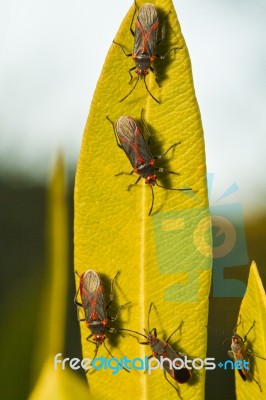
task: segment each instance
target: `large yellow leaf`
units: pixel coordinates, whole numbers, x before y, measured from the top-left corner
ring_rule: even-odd
[[[114,326],[132,329],[143,333],[143,328],[147,326],[147,314],[150,303],[154,301],[156,309],[151,312],[150,320],[151,327],[157,327],[159,338],[166,339],[183,320],[182,333],[177,332],[171,342],[175,349],[185,352],[192,357],[205,357],[206,345],[206,329],[210,280],[211,253],[210,224],[207,196],[204,144],[201,121],[193,86],[190,62],[185,42],[171,0],[159,0],[154,3],[160,12],[160,17],[168,13],[166,28],[166,45],[158,46],[158,53],[164,54],[173,47],[183,48],[171,53],[168,58],[155,64],[161,87],[157,87],[153,74],[149,74],[147,84],[152,93],[161,103],[157,104],[146,91],[143,82],[139,82],[134,92],[123,102],[118,102],[130,91],[128,69],[132,67],[132,58],[126,58],[119,46],[112,44],[104,65],[94,96],[84,134],[75,182],[75,268],[79,274],[91,268],[104,276],[104,283],[107,294],[112,277],[120,270],[115,291],[116,305],[109,311],[115,313],[116,306],[132,301],[131,305],[124,309]],[[136,176],[115,176],[118,172],[131,170],[128,160],[123,152],[117,147],[111,124],[105,119],[106,115],[115,122],[121,115],[129,115],[138,120],[143,107],[145,121],[151,131],[151,147],[154,154],[161,154],[174,143],[181,142],[160,164],[173,171],[178,171],[180,176],[168,176],[160,182],[167,187],[191,187],[191,192],[170,191],[155,187],[155,202],[152,216],[148,216],[151,200],[151,189],[142,181],[129,192],[125,189],[135,180]],[[149,375],[139,371],[128,373],[123,370],[116,375],[112,375],[109,369],[87,374],[91,395],[96,398],[112,399],[126,393],[128,398],[143,399],[164,399],[176,396],[173,388],[164,379],[162,372],[158,370]],[[139,345],[134,338],[108,334],[107,346],[115,357],[126,356],[131,359],[151,354],[150,347]],[[195,398],[199,400],[204,398],[204,370],[197,372],[189,384],[179,385],[182,397],[186,399]],[[114,40],[132,51],[133,39],[129,29],[134,10],[132,5]],[[83,356],[93,358],[94,346],[85,339],[91,333],[81,321]],[[109,357],[103,345],[97,355]],[[142,5],[145,1],[138,1],[138,6]]]
[[[246,293],[242,301],[239,314],[242,322],[237,331],[243,337],[248,331],[255,320],[254,327],[247,336],[247,348],[259,356],[266,358],[266,300],[265,291],[262,284],[257,267],[254,261],[251,266]],[[260,390],[256,382],[251,380],[244,382],[237,371],[235,372],[236,380],[236,392],[238,400],[254,399],[258,400],[262,400],[266,398],[266,361],[256,357],[251,357],[250,360],[251,371],[253,376],[260,384],[262,392]]]

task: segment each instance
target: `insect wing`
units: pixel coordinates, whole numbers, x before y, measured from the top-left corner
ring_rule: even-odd
[[[133,118],[129,116],[125,116],[119,118],[116,124],[116,129],[117,135],[122,146],[133,168],[138,168],[141,164],[145,163],[149,163],[153,161],[153,157],[150,151],[149,147],[144,138],[141,131],[136,123]]]
[[[176,381],[181,384],[187,382],[190,378],[192,374],[191,375],[191,370],[188,369],[188,368],[181,366],[185,364],[184,363],[183,356],[179,353],[174,350],[169,344],[165,348],[165,357],[169,358],[172,362],[175,360],[173,367],[171,370],[167,361],[163,365],[166,372]],[[175,365],[176,368],[174,368]]]
[[[149,55],[155,55],[156,44],[157,40],[159,23],[157,12],[155,6],[151,4],[147,3],[142,6],[139,11],[136,22],[135,35],[133,54],[145,53]]]
[[[83,276],[80,290],[83,307],[85,311],[85,317],[86,321],[90,322],[93,320],[97,320],[102,321],[107,318],[106,311],[104,296],[103,291],[103,287],[99,276],[96,272],[92,270],[88,270]]]
[[[242,362],[245,358],[246,361],[248,359],[248,355],[246,351],[245,351],[243,339],[238,335],[236,334],[232,337],[231,350],[232,351],[228,351],[228,354],[235,362],[240,361]],[[243,367],[242,369],[238,369],[239,374],[243,380],[244,381],[248,380],[247,379],[247,372]]]

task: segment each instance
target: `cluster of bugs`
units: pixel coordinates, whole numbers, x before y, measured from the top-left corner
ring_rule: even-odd
[[[160,357],[166,357],[172,360],[179,358],[183,359],[185,355],[175,350],[170,346],[169,341],[176,332],[181,329],[183,322],[173,331],[165,342],[157,337],[157,332],[156,328],[150,329],[150,314],[154,303],[150,304],[148,313],[147,332],[144,328],[145,335],[139,332],[132,330],[123,328],[117,329],[108,326],[108,319],[112,322],[116,320],[122,308],[131,303],[127,303],[119,307],[114,317],[108,315],[107,311],[113,301],[114,283],[118,273],[114,277],[111,284],[110,298],[108,303],[106,303],[106,298],[101,280],[99,274],[93,270],[88,270],[80,276],[79,288],[76,293],[74,301],[77,306],[79,321],[85,321],[87,327],[91,332],[86,339],[95,345],[94,359],[97,355],[99,346],[103,344],[109,355],[113,357],[110,351],[105,344],[106,336],[106,332],[123,336],[120,331],[133,333],[145,338],[145,341],[141,341],[137,338],[138,342],[143,345],[149,345],[153,356],[160,360]],[[178,388],[169,380],[167,374],[176,382],[180,384],[188,382],[193,373],[186,366],[179,369],[171,369],[168,363],[164,363],[163,368],[164,376],[167,381],[175,390],[180,398],[181,398]],[[84,318],[79,317],[80,307],[84,312]],[[81,302],[77,301],[80,294]],[[127,368],[123,368],[128,372]]]
[[[93,270],[88,270],[79,276],[79,287],[76,293],[74,301],[77,306],[78,318],[79,321],[85,321],[87,327],[91,332],[86,339],[95,345],[94,359],[97,355],[99,346],[103,344],[109,355],[113,358],[113,356],[105,343],[107,333],[117,334],[123,337],[122,332],[129,332],[129,335],[134,337],[142,345],[147,345],[151,347],[152,354],[149,358],[153,356],[160,361],[161,357],[170,359],[172,361],[178,359],[184,360],[185,354],[175,350],[169,343],[174,334],[182,328],[183,320],[179,325],[170,335],[165,341],[158,338],[156,328],[150,328],[150,316],[154,303],[150,304],[147,321],[147,330],[144,329],[145,334],[139,332],[135,330],[124,328],[115,329],[109,326],[109,322],[115,322],[124,306],[130,305],[130,302],[124,304],[119,307],[114,316],[108,315],[108,310],[113,301],[114,285],[119,272],[117,272],[111,283],[111,287],[109,301],[106,303],[106,297],[101,279],[98,273]],[[241,322],[241,319],[231,336],[231,349],[228,353],[229,357],[235,361],[248,361],[251,356],[266,360],[266,358],[257,355],[247,348],[246,343],[248,335],[255,325],[255,320],[243,338],[237,333],[237,329]],[[187,383],[191,378],[193,370],[189,369],[184,365],[177,369],[170,368],[168,361],[163,364],[163,373],[166,380],[173,388],[176,392],[179,398],[181,397],[178,385],[173,383],[182,384]],[[258,386],[260,391],[262,391],[260,384],[254,377],[249,370],[242,367],[238,372],[243,381],[253,380]],[[80,308],[82,308],[84,313],[84,318],[80,318]],[[122,367],[125,371],[129,372],[126,368]],[[80,295],[81,301],[77,301]],[[138,337],[144,338],[144,341]]]
[[[110,327],[108,323],[116,321],[121,311],[128,303],[121,305],[113,317],[108,314],[109,308],[113,301],[114,286],[118,273],[114,277],[111,283],[110,297],[107,303],[100,275],[93,270],[88,270],[81,275],[78,275],[80,280],[78,289],[75,296],[75,303],[77,307],[79,321],[85,321],[86,325],[90,332],[86,339],[95,345],[94,359],[97,355],[100,345],[104,346],[109,355],[113,357],[105,342],[107,333],[123,336],[122,332],[129,332],[129,335],[134,336],[141,345],[147,345],[151,347],[152,356],[159,360],[164,356],[171,360],[179,359],[183,360],[186,355],[175,350],[169,343],[174,334],[182,327],[182,321],[165,341],[158,337],[156,328],[150,329],[150,314],[154,306],[151,302],[148,313],[147,326],[144,334],[132,329]],[[162,159],[181,142],[175,142],[161,155],[154,155],[150,148],[151,135],[141,115],[141,124],[148,135],[144,135],[144,131],[136,121],[130,115],[120,116],[114,123],[107,115],[106,118],[112,125],[117,146],[124,151],[132,167],[131,172],[120,172],[116,175],[126,174],[131,176],[135,172],[138,176],[137,180],[128,186],[128,191],[143,178],[145,182],[151,189],[151,204],[148,216],[152,214],[154,203],[154,186],[169,190],[181,191],[192,190],[191,188],[185,188],[165,187],[157,182],[157,173],[164,173],[178,175],[180,173],[156,166],[156,160]],[[135,0],[135,9],[130,26],[130,31],[134,39],[133,51],[129,54],[123,44],[112,41],[115,45],[119,46],[125,56],[132,57],[135,64],[128,70],[131,84],[133,80],[132,70],[137,74],[136,81],[132,88],[120,101],[121,103],[128,98],[136,88],[139,80],[143,80],[148,94],[157,104],[161,103],[151,92],[146,81],[146,77],[150,70],[154,74],[156,83],[160,87],[157,73],[153,65],[155,59],[165,60],[170,53],[183,48],[177,46],[169,49],[163,56],[157,52],[157,47],[165,38],[165,29],[167,14],[164,15],[160,29],[158,13],[156,7],[150,3],[145,3],[139,10]],[[243,339],[237,332],[238,324],[233,332],[231,349],[227,354],[235,361],[242,360],[248,360],[250,356],[266,359],[251,352],[246,345],[247,336],[254,327],[255,321]],[[163,363],[163,369],[164,377],[181,399],[180,391],[177,384],[187,383],[191,379],[192,370],[182,366],[178,369],[171,369],[168,363]],[[248,370],[243,368],[238,371],[243,381],[254,380],[261,391],[261,385]],[[80,309],[83,309],[84,317],[80,318]],[[132,28],[135,20],[135,29]]]
[[[164,189],[180,191],[191,190],[190,188],[177,188],[165,187],[157,182],[157,173],[163,173],[179,175],[179,173],[157,166],[156,160],[161,159],[177,146],[180,142],[173,143],[162,155],[154,155],[150,148],[151,135],[142,117],[142,109],[141,118],[142,125],[147,133],[147,139],[138,123],[130,115],[120,116],[115,123],[107,116],[112,125],[117,146],[125,153],[132,167],[132,172],[121,172],[116,175],[126,174],[131,175],[135,172],[138,176],[136,181],[128,186],[128,191],[143,178],[151,190],[152,197],[149,215],[153,214],[154,194],[153,187],[157,186]],[[165,28],[167,13],[163,18],[159,33],[159,19],[156,7],[149,2],[138,8],[135,0],[135,9],[130,26],[130,31],[134,38],[134,44],[132,53],[128,54],[123,45],[114,41],[114,44],[120,47],[125,55],[132,58],[135,64],[129,71],[131,84],[133,78],[132,71],[136,70],[137,80],[130,92],[120,100],[122,102],[133,92],[139,80],[143,79],[147,92],[156,103],[160,103],[158,99],[152,94],[147,85],[146,76],[150,70],[155,76],[155,82],[159,85],[158,76],[153,64],[156,58],[163,60],[173,51],[180,48],[172,47],[164,56],[157,53],[157,46],[165,39]],[[110,298],[107,302],[100,276],[93,270],[88,270],[79,276],[79,287],[75,296],[75,303],[77,307],[79,321],[85,321],[86,325],[90,332],[86,340],[93,343],[95,347],[94,359],[97,355],[100,345],[104,346],[110,356],[113,356],[105,344],[107,334],[118,334],[122,336],[122,329],[118,329],[108,325],[116,320],[122,310],[128,303],[120,306],[114,316],[109,316],[109,308],[113,301],[114,286],[117,275],[113,278],[111,285]],[[151,303],[148,315],[148,330],[145,335],[129,329],[127,331],[144,337],[147,341],[139,343],[150,345],[153,355],[158,358],[163,355],[167,355],[171,360],[183,354],[177,352],[170,346],[169,341],[175,332],[180,329],[181,325],[172,333],[166,341],[160,340],[157,336],[156,328],[150,329],[150,315],[153,303]],[[179,396],[179,391],[167,377],[179,383],[185,383],[190,379],[191,373],[187,368],[172,371],[165,363],[164,370],[165,378],[175,389]],[[84,317],[80,318],[80,309],[83,309]],[[136,19],[134,31],[132,25]]]
[[[150,142],[151,136],[141,115],[141,122],[148,134],[148,140],[146,140],[141,128],[131,116],[127,115],[119,117],[115,124],[108,116],[106,118],[112,123],[116,141],[118,147],[124,151],[133,169],[131,172],[121,172],[116,175],[126,174],[131,176],[134,172],[139,175],[135,183],[128,185],[128,191],[144,177],[145,183],[151,188],[152,200],[148,216],[152,214],[154,202],[154,195],[153,188],[155,185],[168,190],[176,190],[180,191],[191,190],[191,188],[172,188],[159,185],[155,171],[178,175],[180,174],[155,165],[155,160],[160,159],[167,154],[169,150],[175,147],[179,142],[172,145],[167,149],[163,155],[154,156],[150,148]],[[180,47],[173,47],[164,55],[159,55],[156,50],[157,46],[165,39],[165,28],[167,13],[163,18],[162,25],[159,37],[159,19],[156,7],[150,3],[146,3],[139,9],[136,17],[138,7],[135,1],[135,9],[130,26],[130,31],[134,38],[133,53],[127,53],[123,45],[114,41],[113,42],[122,49],[123,53],[134,60],[135,66],[129,69],[130,83],[133,79],[132,71],[135,70],[137,77],[136,83],[131,90],[121,101],[125,100],[133,91],[138,83],[139,79],[143,79],[148,93],[157,103],[161,103],[153,96],[146,83],[146,77],[149,70],[154,73],[156,82],[159,85],[157,73],[152,65],[156,58],[163,60],[174,50],[180,49]],[[133,30],[133,25],[136,15],[135,30]]]

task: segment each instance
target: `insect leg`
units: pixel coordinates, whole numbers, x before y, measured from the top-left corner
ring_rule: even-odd
[[[129,83],[130,85],[134,77],[133,76],[131,73],[131,71],[135,70],[136,68],[136,66],[134,66],[128,70],[130,76],[130,80]]]
[[[128,57],[132,56],[132,53],[126,53],[125,49],[121,44],[116,42],[113,40],[113,43],[119,46],[122,50],[124,54]]]
[[[248,372],[248,376],[252,379],[250,380],[254,380],[258,386],[260,390],[260,392],[262,392],[261,385],[259,383],[249,371]]]
[[[166,20],[169,13],[168,11],[168,13],[164,15],[161,25],[162,29],[161,27],[161,37],[157,40],[156,44],[159,45],[165,38],[165,30]]]
[[[99,347],[99,343],[97,342],[98,343],[94,343],[96,342],[88,339],[93,335],[91,334],[85,339],[89,342],[94,344],[95,345],[95,349],[94,356],[92,360],[93,363],[93,361],[96,357],[98,352]],[[86,371],[85,369],[85,374],[87,374],[90,370],[90,369],[89,367]]]
[[[85,318],[79,318],[79,315],[80,307],[83,308],[82,304],[81,303],[77,301],[78,294],[80,289],[78,288],[75,294],[74,301],[74,302],[77,306],[77,320],[80,321],[85,321]]]
[[[119,307],[117,311],[115,316],[111,317],[113,316],[108,316],[108,319],[112,320],[110,321],[115,321],[123,308],[129,304],[131,304],[131,302],[128,302],[124,304]]]
[[[168,57],[171,52],[175,50],[180,50],[184,48],[182,47],[175,47],[171,49],[164,55],[155,54],[156,58],[159,58],[160,60],[164,60]]]
[[[155,80],[159,87],[161,87],[158,80],[158,76],[156,71],[155,70],[151,65],[150,68],[151,72],[155,75]]]
[[[75,294],[74,298],[74,302],[77,306],[82,307],[82,304],[81,303],[77,301],[78,294],[80,289],[78,288]],[[80,276],[77,271],[75,271],[76,275],[80,278]],[[78,319],[79,321],[79,318]]]
[[[108,309],[111,304],[113,300],[114,284],[118,274],[119,274],[119,271],[117,271],[117,272],[113,279],[112,280],[111,284],[110,299],[107,305],[106,304],[106,309]]]
[[[134,170],[133,170],[129,173],[125,172],[121,172],[115,175],[116,176],[125,175],[129,175],[129,176],[133,174],[134,172]]]
[[[247,338],[248,335],[250,331],[254,328],[255,322],[254,320],[252,325],[244,337],[244,344],[246,342]]]
[[[127,190],[130,191],[130,188],[135,185],[137,185],[137,184],[141,178],[141,176],[139,176],[136,181],[135,183],[129,185]]]
[[[165,370],[163,371],[164,375],[165,378],[168,382],[175,390],[176,391],[179,398],[182,399],[182,398],[179,391],[168,378]]]
[[[154,169],[159,172],[162,173],[160,172],[165,172],[170,174],[181,175],[177,172],[167,170],[164,168],[159,167],[155,167]]]
[[[132,27],[133,25],[134,18],[138,7],[137,6],[136,0],[134,1],[135,7],[134,13],[133,15],[130,26],[130,31],[133,36],[135,36],[135,33]]]
[[[87,320],[84,318],[80,318],[79,315],[80,308],[77,307],[77,320],[80,322]]]
[[[256,357],[261,359],[266,360],[266,358],[260,356],[252,352],[248,349],[247,348],[247,352],[249,355],[250,356]]]
[[[151,135],[151,134],[147,126],[143,117],[144,111],[143,107],[141,110],[141,119],[140,117],[141,122],[145,129],[149,137],[148,140],[148,144],[149,146]]]
[[[89,342],[95,344],[95,341],[90,340],[90,338],[94,335],[92,334],[91,334],[85,339]]]
[[[117,139],[117,134],[115,129],[115,125],[113,121],[107,116],[106,115],[106,119],[112,124],[115,137],[117,145],[120,149],[123,149],[120,143],[119,142],[118,137]]]
[[[84,318],[80,318],[79,316],[80,312],[80,308],[78,307],[82,307],[81,303],[76,302],[75,304],[78,306],[77,309],[77,320],[79,321],[83,321],[87,320]]]
[[[119,270],[114,277],[111,284],[110,298],[109,302],[106,307],[107,310],[113,301],[114,284],[118,274],[119,274]],[[115,316],[114,317],[108,316],[108,319],[112,320],[110,321],[115,321],[120,313],[122,309],[122,308],[131,303],[132,302],[128,302],[123,305],[120,306]]]
[[[176,147],[178,145],[182,143],[180,142],[176,142],[167,149],[164,154],[155,156],[152,158],[156,159],[160,159],[164,157],[171,149]]]
[[[181,329],[182,325],[183,325],[183,321],[181,321],[181,323],[179,325],[172,333],[168,338],[166,341],[166,343],[168,343],[173,335],[180,329]]]
[[[144,374],[146,374],[147,373],[149,366],[145,369]],[[149,360],[151,358],[155,356],[152,354],[149,356],[148,357]],[[149,344],[147,343],[141,343],[144,344]]]
[[[78,288],[75,294],[74,301],[74,302],[77,306],[82,307],[82,304],[81,303],[77,301],[78,294],[79,292],[79,288]]]

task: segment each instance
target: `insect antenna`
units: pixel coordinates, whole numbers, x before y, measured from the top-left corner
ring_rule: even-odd
[[[231,336],[227,338],[223,341],[223,345],[228,341],[229,341],[233,338]]]
[[[105,344],[105,342],[103,342],[103,344],[106,350],[111,357],[114,358],[110,351]]]
[[[153,187],[150,185],[151,190],[152,194],[152,202],[148,216],[150,216],[151,215],[154,203],[154,194]]]
[[[100,342],[99,344],[97,341],[97,343],[90,341],[90,342],[95,344],[95,351],[94,356],[92,360],[92,363],[96,357],[98,352]],[[85,371],[86,375],[89,371],[89,369],[88,369]]]
[[[109,350],[105,344],[105,342],[103,342],[103,344],[106,350],[111,357],[111,358],[115,358],[114,357]],[[124,367],[123,368],[126,372],[130,373],[130,371]]]
[[[136,82],[132,89],[131,90],[125,97],[120,100],[120,102],[124,101],[133,91],[137,85],[137,84],[139,81],[139,77],[138,77]]]
[[[160,104],[160,100],[159,102],[152,94],[148,88],[146,81],[145,75],[144,77],[144,82],[146,89],[152,98],[159,104]]]
[[[124,328],[120,328],[122,329],[118,329],[121,330],[131,332],[139,335],[145,338],[146,340],[147,338],[148,337],[144,335],[139,332],[132,330]]]
[[[156,181],[155,184],[159,187],[169,190],[173,190],[184,191],[188,191],[193,189],[191,188],[168,188],[158,184]]]
[[[151,302],[148,313],[148,332],[152,332],[150,330],[150,314],[152,307],[153,306],[154,306],[153,302]]]
[[[266,358],[260,356],[250,351],[248,351],[248,354],[254,357],[259,358],[265,360],[266,360]]]
[[[223,345],[227,342],[231,340],[232,340],[232,333],[231,329],[219,329],[212,327],[214,326],[206,325],[206,328],[214,335],[220,336],[220,340],[221,340]],[[226,336],[224,335],[231,335],[225,339],[222,342],[222,338]]]

